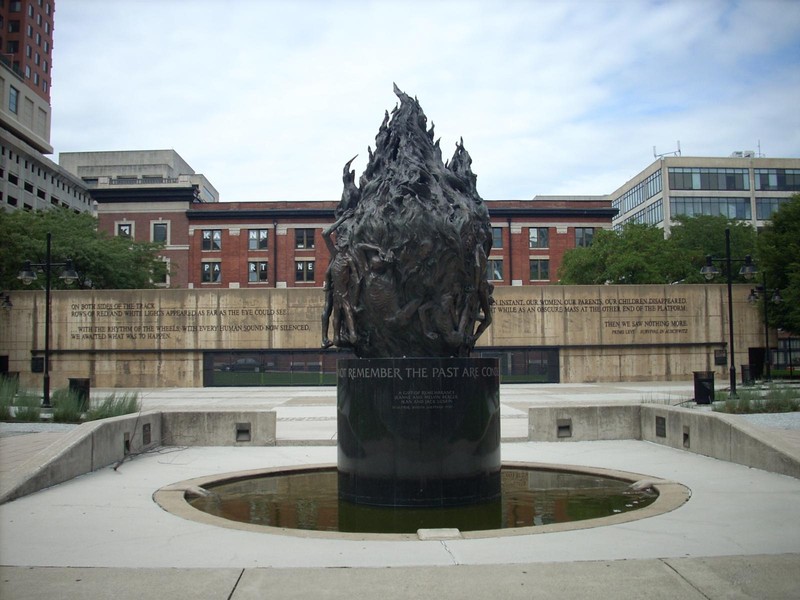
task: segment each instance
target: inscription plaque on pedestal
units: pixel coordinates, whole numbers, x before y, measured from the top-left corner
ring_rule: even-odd
[[[351,359],[338,361],[338,453],[339,495],[341,499],[357,503],[387,506],[454,506],[497,499],[500,495],[500,448],[499,369],[497,359],[475,358],[390,358],[386,359]]]

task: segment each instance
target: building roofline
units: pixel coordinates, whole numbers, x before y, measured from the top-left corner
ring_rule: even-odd
[[[233,210],[206,210],[198,211],[189,209],[187,213],[188,220],[216,220],[228,218],[233,218],[238,220],[243,219],[283,218],[288,217],[311,217],[334,218],[334,208],[305,208],[289,209],[281,208],[279,209],[255,209]]]
[[[559,208],[509,208],[495,207],[490,212],[490,216],[494,217],[499,216],[525,216],[548,217],[579,216],[584,217],[588,216],[595,217],[607,217],[614,218],[617,214],[619,209],[613,208],[573,208],[569,207]]]
[[[301,208],[258,209],[230,210],[208,210],[196,211],[191,209],[187,211],[187,219],[202,221],[230,218],[241,219],[258,219],[300,217],[333,218],[334,208]],[[618,210],[614,208],[573,208],[569,207],[559,208],[513,208],[493,207],[490,213],[491,217],[523,216],[540,217],[587,217],[612,218],[617,215]]]
[[[196,200],[195,189],[191,184],[183,186],[138,187],[116,186],[109,188],[92,188],[88,190],[93,200],[99,203],[125,203],[141,201],[180,202],[192,202]]]

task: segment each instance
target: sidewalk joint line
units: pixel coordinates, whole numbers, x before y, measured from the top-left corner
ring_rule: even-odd
[[[245,568],[241,569],[238,577],[237,578],[236,582],[235,582],[231,591],[227,598],[227,600],[232,600],[240,581],[243,576],[245,569],[243,569]]]

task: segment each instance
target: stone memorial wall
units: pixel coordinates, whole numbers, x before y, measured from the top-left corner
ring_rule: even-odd
[[[51,370],[54,387],[63,386],[70,377],[89,377],[95,387],[125,387],[202,386],[203,352],[273,349],[318,349],[321,345],[321,313],[325,298],[322,289],[259,289],[201,290],[53,291],[52,300]],[[691,379],[692,371],[715,370],[723,378],[728,369],[714,364],[714,351],[727,347],[727,292],[724,284],[660,286],[545,286],[499,287],[494,290],[493,322],[475,349],[527,347],[559,348],[561,382],[661,379]],[[17,372],[23,385],[36,386],[42,375],[31,372],[31,357],[41,356],[44,348],[44,292],[11,291],[13,307],[0,311],[0,355],[8,355],[10,372]],[[734,286],[734,316],[736,333],[737,365],[748,363],[747,348],[763,346],[763,326],[757,306],[747,303],[748,285]]]

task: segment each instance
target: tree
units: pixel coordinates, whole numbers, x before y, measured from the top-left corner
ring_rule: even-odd
[[[726,256],[725,244],[725,229],[730,229],[732,265],[734,283],[747,281],[738,274],[742,263],[738,261],[750,255],[755,261],[757,246],[755,229],[748,222],[729,219],[722,216],[711,216],[707,215],[691,216],[680,215],[675,218],[676,224],[672,226],[668,241],[676,255],[681,257],[687,266],[686,274],[682,279],[682,283],[697,283],[706,282],[699,271],[705,264],[705,257],[709,255],[718,260]],[[715,261],[715,266],[720,269],[719,283],[726,281],[725,265],[723,261]]]
[[[686,269],[665,239],[662,230],[651,225],[628,223],[620,231],[604,230],[596,232],[591,247],[571,249],[565,253],[559,272],[560,283],[585,285],[590,284],[659,284],[671,283],[682,278]]]
[[[717,259],[725,257],[725,228],[731,229],[731,252],[734,259],[742,259],[747,255],[756,256],[756,232],[749,224],[719,216],[703,216],[694,217],[678,216],[669,236],[666,240],[662,230],[652,225],[626,223],[619,231],[604,230],[596,233],[592,246],[588,248],[576,248],[565,253],[559,275],[561,284],[645,284],[700,283],[706,281],[700,273],[708,254]],[[746,281],[737,274],[742,263],[734,262],[734,277],[735,281]],[[716,265],[723,272],[720,281],[725,281],[724,265],[717,260]]]
[[[123,237],[111,237],[97,230],[96,218],[87,213],[75,213],[67,209],[55,208],[49,210],[33,212],[22,210],[10,212],[0,211],[0,237],[3,241],[0,247],[0,283],[3,289],[20,289],[25,285],[16,278],[26,259],[34,263],[44,263],[46,259],[46,233],[52,233],[51,262],[62,263],[71,258],[79,274],[78,287],[92,287],[100,289],[129,289],[154,287],[153,282],[164,278],[166,265],[157,255],[163,247],[159,244],[137,242]],[[64,286],[57,276],[52,279],[52,287],[56,289]]]
[[[765,226],[758,237],[759,268],[764,270],[768,289],[778,288],[783,301],[770,307],[769,313],[771,325],[789,330],[794,333],[800,332],[800,194],[795,194],[790,201],[782,204],[777,212],[772,215],[771,222]]]

